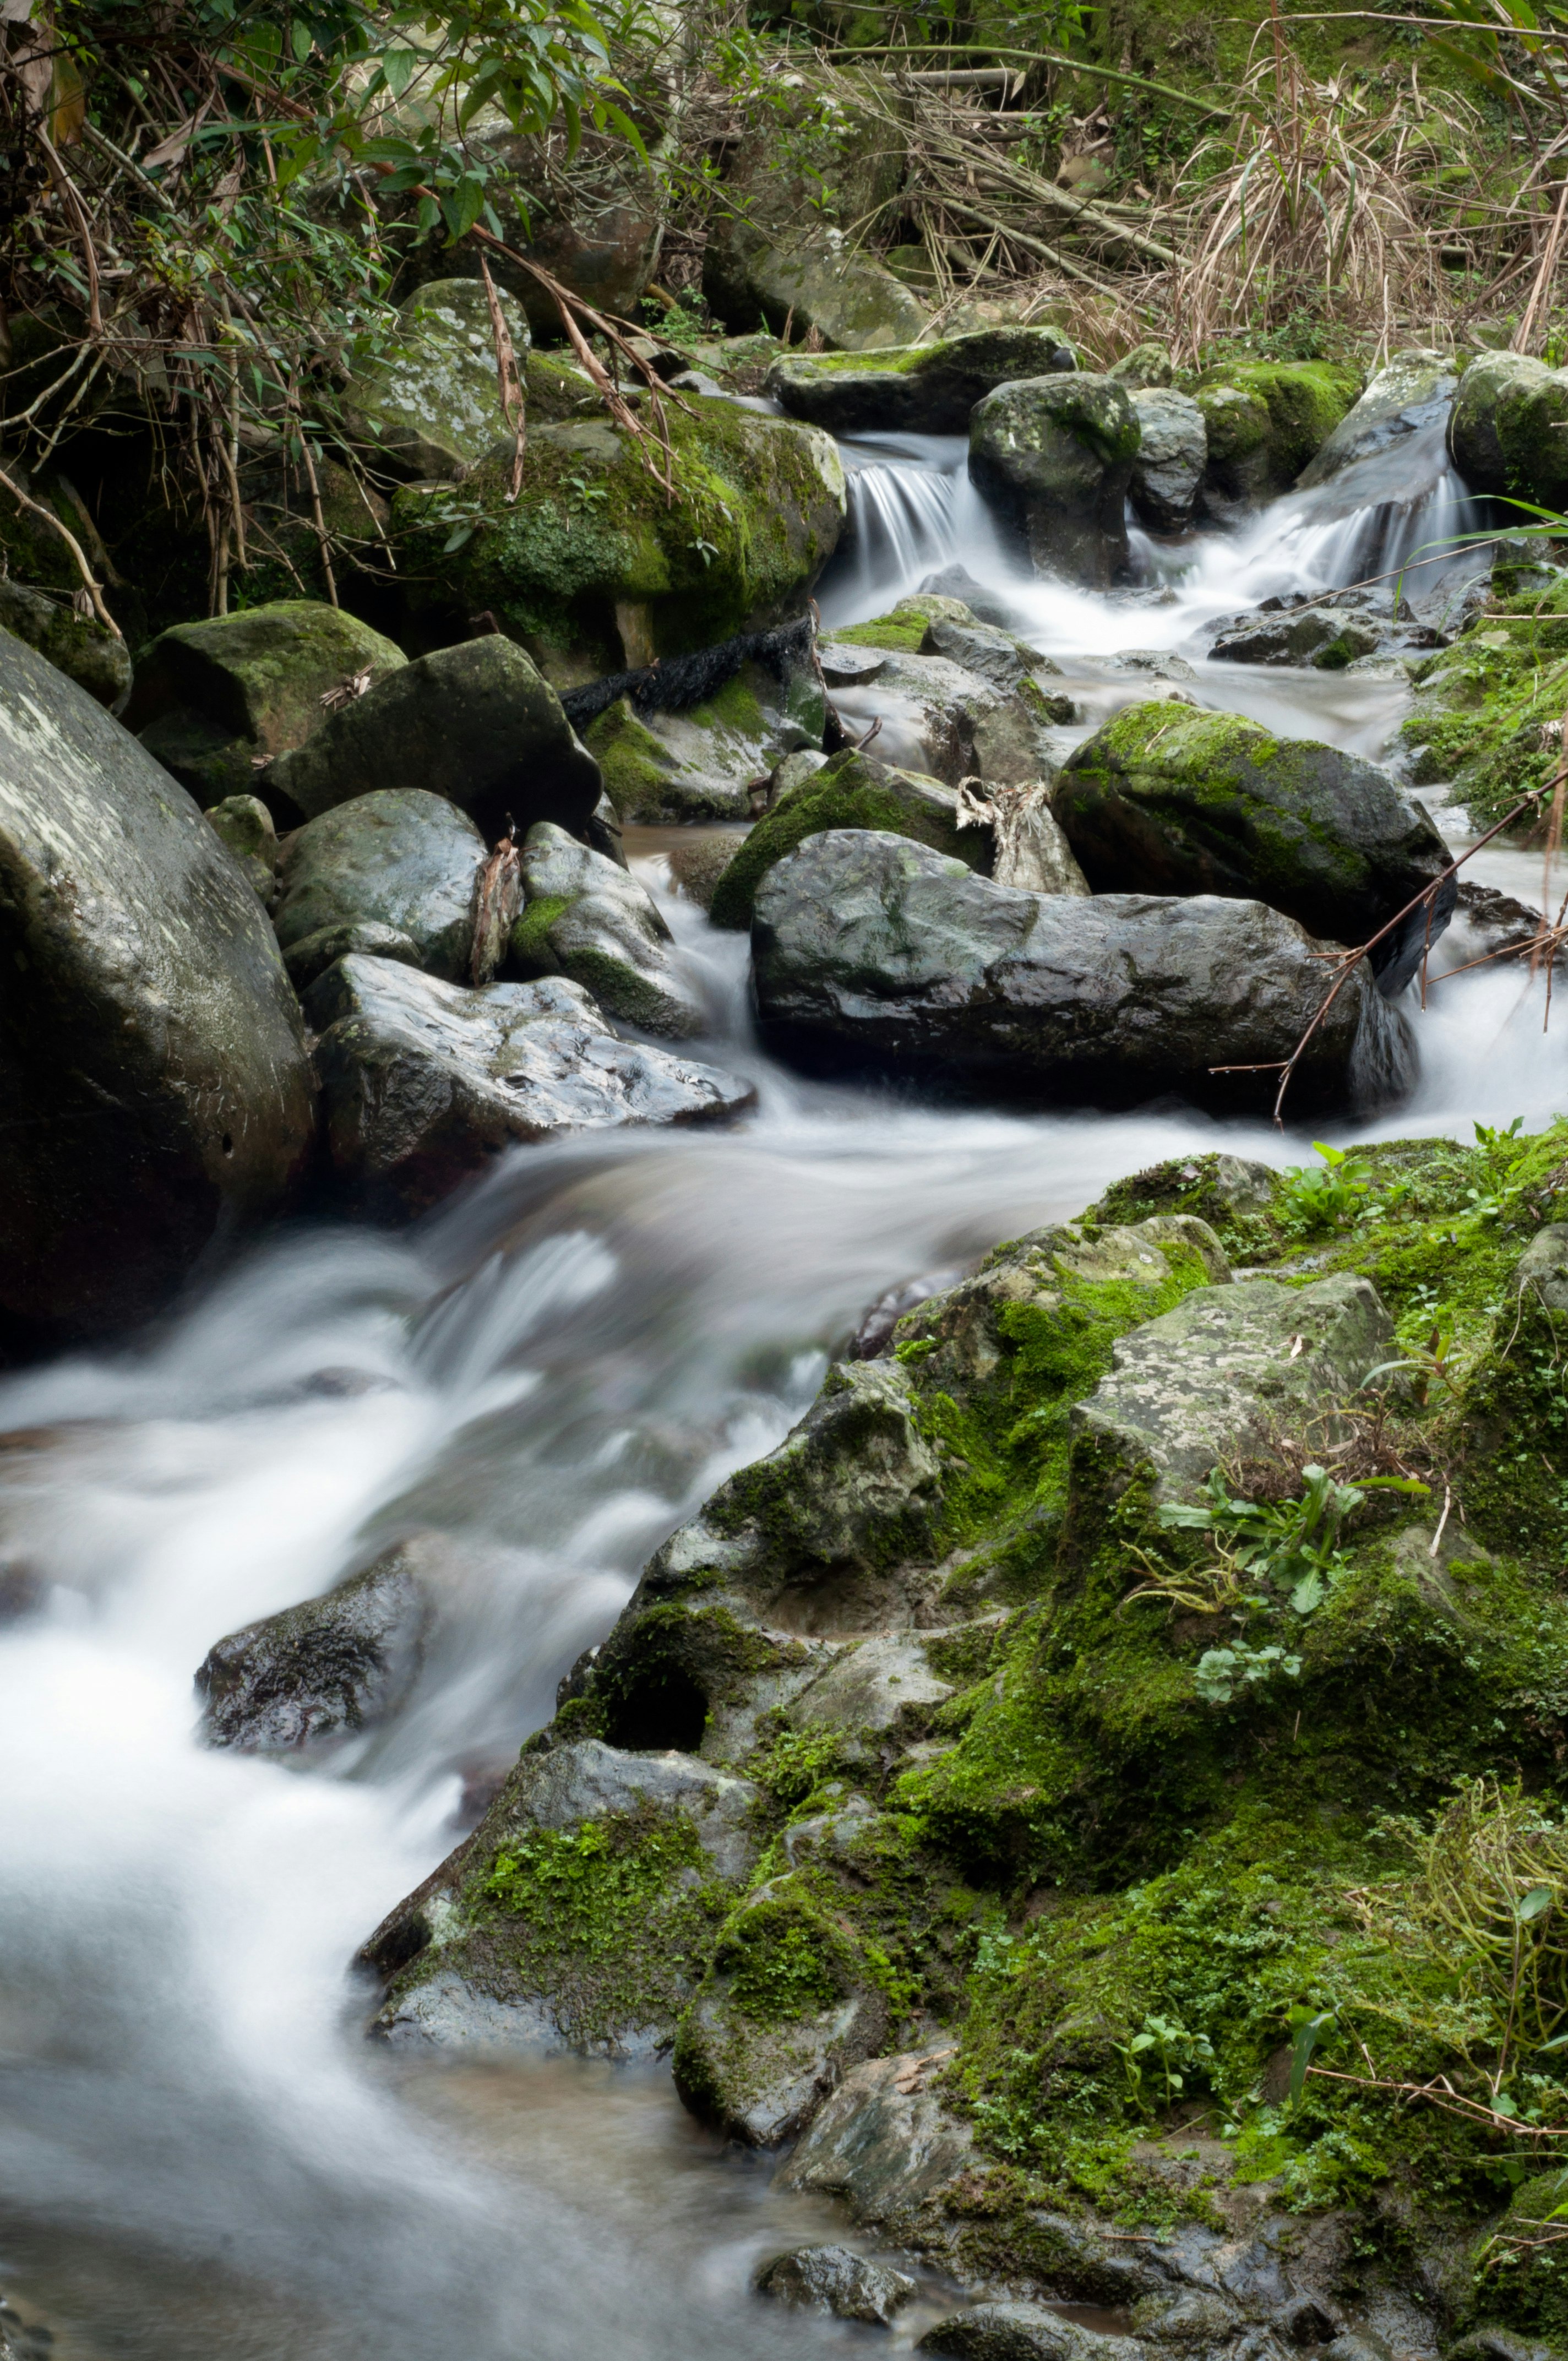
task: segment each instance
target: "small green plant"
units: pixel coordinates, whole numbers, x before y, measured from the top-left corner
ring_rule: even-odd
[[[1189,2076],[1201,2082],[1213,2064],[1214,2054],[1207,2035],[1191,2032],[1178,2020],[1151,2013],[1144,2017],[1141,2029],[1125,2042],[1114,2045],[1121,2056],[1135,2101],[1143,2100],[1146,2070],[1157,2066],[1161,2101],[1168,2105],[1185,2093]]]
[[[1275,1644],[1255,1650],[1238,1642],[1224,1647],[1205,1650],[1195,1669],[1194,1681],[1200,1697],[1209,1704],[1227,1705],[1233,1701],[1234,1685],[1238,1682],[1245,1687],[1263,1685],[1277,1671],[1293,1679],[1300,1675],[1301,1658]]]
[[[1383,1488],[1424,1495],[1429,1488],[1410,1478],[1372,1477],[1357,1485],[1342,1484],[1321,1466],[1309,1464],[1301,1470],[1305,1488],[1299,1499],[1284,1501],[1253,1501],[1231,1496],[1223,1470],[1212,1468],[1203,1486],[1207,1501],[1198,1505],[1167,1503],[1158,1510],[1160,1522],[1168,1527],[1201,1531],[1210,1534],[1217,1557],[1255,1581],[1288,1589],[1290,1608],[1299,1615],[1310,1615],[1343,1576],[1345,1561],[1337,1544],[1343,1520],[1363,1505],[1367,1490]]]
[[[1321,1167],[1290,1168],[1282,1177],[1279,1200],[1286,1225],[1309,1233],[1341,1230],[1350,1225],[1365,1213],[1375,1180],[1372,1169],[1365,1159],[1321,1142],[1314,1142],[1315,1151],[1323,1161]]]

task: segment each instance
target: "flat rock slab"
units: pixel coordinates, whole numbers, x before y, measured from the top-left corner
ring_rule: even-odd
[[[773,364],[765,386],[786,413],[841,435],[896,430],[950,434],[965,433],[974,404],[1001,384],[1076,368],[1074,352],[1054,327],[988,328],[927,345],[895,348],[876,354],[789,355]]]
[[[1300,1290],[1264,1279],[1193,1290],[1178,1306],[1116,1341],[1111,1372],[1072,1415],[1075,1433],[1101,1438],[1129,1467],[1146,1460],[1156,1467],[1162,1498],[1186,1499],[1217,1462],[1249,1450],[1265,1452],[1273,1438],[1288,1434],[1312,1453],[1335,1437],[1337,1409],[1395,1349],[1393,1323],[1369,1279],[1338,1273]]]
[[[1321,947],[1296,923],[1260,904],[1212,896],[1044,895],[998,885],[902,837],[840,829],[812,836],[770,871],[757,892],[751,940],[758,1010],[784,1054],[822,1064],[894,1066],[1044,1102],[1127,1104],[1173,1091],[1231,1108],[1268,1106],[1277,1074],[1213,1074],[1212,1068],[1260,1066],[1289,1057],[1324,1000]],[[1414,1071],[1409,1027],[1357,969],[1314,1035],[1292,1083],[1296,1106],[1374,1104],[1398,1096]]]
[[[752,1086],[735,1076],[617,1038],[584,987],[561,978],[465,991],[388,960],[354,956],[342,960],[311,989],[310,1015],[323,1034],[315,1050],[327,1144],[336,1179],[353,1199],[377,1218],[397,1218],[430,1207],[510,1144],[542,1142],[576,1131],[727,1120],[754,1102]]]

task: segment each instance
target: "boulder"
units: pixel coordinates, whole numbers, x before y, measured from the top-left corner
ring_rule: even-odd
[[[830,636],[818,645],[823,678],[839,720],[864,744],[872,724],[879,724],[873,744],[879,761],[938,778],[955,787],[967,777],[1012,785],[1037,778],[1049,765],[1048,741],[1042,735],[1052,719],[1046,697],[1026,671],[1015,645],[1003,654],[997,639],[976,647],[990,668],[990,677],[938,653],[910,654],[866,644],[866,633]],[[998,664],[1014,675],[1007,687],[995,685]]]
[[[152,754],[205,806],[253,789],[265,761],[302,745],[327,722],[336,699],[351,701],[405,665],[401,650],[356,618],[323,603],[301,598],[280,600],[203,621],[180,624],[157,637],[139,663],[126,719]]]
[[[681,1752],[615,1749],[593,1739],[524,1753],[475,1832],[369,1938],[361,1958],[391,1985],[374,2028],[397,2047],[446,2047],[467,2040],[638,2057],[668,2048],[713,1937],[715,1919],[755,1861],[757,1788]]]
[[[827,698],[814,666],[791,664],[782,677],[762,662],[748,662],[710,695],[677,710],[640,709],[629,696],[616,699],[585,728],[583,741],[598,763],[609,796],[621,819],[646,824],[750,818],[756,784],[794,751],[820,749],[827,719]]]
[[[496,633],[419,658],[332,714],[308,742],[271,763],[261,784],[311,818],[378,790],[425,790],[472,814],[491,840],[510,828],[520,833],[543,818],[577,831],[588,822],[602,791],[598,767],[577,740],[553,690],[521,648]]]
[[[1055,327],[1002,327],[863,356],[857,353],[783,356],[770,369],[765,388],[786,413],[839,435],[894,431],[951,434],[966,434],[974,404],[1003,383],[1076,369],[1076,357]]]
[[[481,611],[533,656],[549,678],[565,687],[725,639],[802,610],[812,585],[837,544],[847,508],[843,470],[833,441],[816,429],[696,394],[667,410],[669,487],[647,441],[599,417],[532,430],[521,495],[510,501],[511,455],[506,449],[479,462],[457,490],[406,485],[393,502],[393,525],[411,602],[431,628],[455,639]]]
[[[1230,362],[1205,374],[1194,391],[1204,418],[1209,457],[1204,488],[1204,507],[1221,522],[1239,520],[1259,504],[1288,489],[1351,409],[1360,390],[1360,377],[1349,368],[1324,362]]]
[[[532,829],[522,847],[521,872],[525,905],[510,932],[508,957],[510,972],[524,977],[563,975],[584,986],[609,1016],[649,1032],[675,1038],[691,1038],[706,1027],[702,1001],[673,963],[669,929],[645,889],[623,868],[546,822]]]
[[[950,2314],[919,2339],[916,2351],[952,2357],[952,2361],[1142,2361],[1146,2348],[1132,2337],[1095,2333],[1077,2321],[1044,2305],[1020,2301],[984,2302]]]
[[[38,1338],[93,1335],[146,1317],[165,1302],[205,1250],[284,1203],[302,1171],[313,1137],[313,1092],[301,1021],[267,917],[243,872],[194,803],[90,695],[21,641],[0,633],[0,872],[6,991],[0,1051],[8,1115],[0,1162],[0,1312]]]
[[[657,167],[618,135],[584,124],[569,153],[565,137],[554,133],[548,140],[501,131],[475,139],[480,163],[491,173],[486,186],[507,247],[544,269],[587,304],[624,318],[636,318],[638,302],[655,272],[664,224],[664,178]],[[540,282],[506,255],[488,250],[493,281],[517,302],[534,334],[556,340],[562,332],[559,311]],[[478,255],[461,245],[454,251],[444,225],[433,231],[423,253],[423,267],[440,280],[455,268],[478,279]]]
[[[1268,1106],[1277,1075],[1212,1069],[1261,1067],[1289,1058],[1324,1001],[1323,947],[1290,919],[1255,901],[1108,894],[1081,898],[1002,888],[904,837],[839,830],[810,837],[769,873],[757,894],[751,941],[758,1011],[780,1051],[807,1063],[902,1069],[1044,1102],[1128,1104],[1171,1092],[1228,1108]],[[1298,1106],[1385,1104],[1409,1084],[1414,1066],[1409,1029],[1358,967],[1313,1036],[1291,1084]]]
[[[449,982],[467,981],[473,942],[476,885],[488,849],[473,821],[443,796],[415,787],[389,787],[359,796],[310,821],[287,838],[281,856],[274,925],[291,972],[302,991],[348,949],[343,929],[386,928],[411,944],[415,964]],[[352,948],[370,949],[362,938]]]
[[[1132,501],[1142,522],[1156,532],[1180,533],[1191,525],[1209,456],[1203,412],[1190,396],[1158,386],[1131,390],[1141,438],[1133,465],[1130,487]]]
[[[258,798],[249,796],[236,796],[207,808],[206,818],[240,864],[265,908],[270,909],[277,895],[278,840],[271,815]]]
[[[758,2271],[754,2283],[759,2292],[793,2309],[817,2311],[865,2324],[890,2326],[894,2314],[917,2293],[916,2283],[906,2275],[840,2246],[804,2247],[773,2258]]]
[[[132,687],[132,664],[126,643],[94,620],[79,615],[71,602],[0,577],[0,627],[28,644],[111,711],[121,711]]]
[[[459,478],[499,441],[513,434],[499,401],[499,375],[488,302],[482,281],[474,277],[427,281],[400,307],[399,333],[383,346],[370,367],[348,385],[346,405],[350,423],[379,457],[408,476],[440,480]],[[515,297],[502,292],[499,297],[521,376],[529,340],[528,322]]]
[[[1236,626],[1223,629],[1209,652],[1214,661],[1296,666],[1310,664],[1317,669],[1340,670],[1376,651],[1382,637],[1375,622],[1365,614],[1327,606],[1309,606],[1295,611],[1259,619],[1255,615],[1241,619]]]
[[[513,1143],[536,1143],[572,1132],[721,1120],[746,1108],[754,1095],[750,1084],[723,1072],[617,1038],[585,989],[562,978],[466,991],[385,959],[355,955],[341,960],[311,989],[308,1009],[322,1036],[315,1052],[326,1141],[334,1175],[345,1193],[374,1218],[396,1218],[427,1209]]]
[[[1310,740],[1277,740],[1259,725],[1238,717],[1146,704],[1126,708],[1068,758],[1052,800],[1057,816],[1094,892],[1222,895],[1266,902],[1321,937],[1352,944],[1365,940],[1448,867],[1450,856],[1429,814],[1393,785],[1386,772],[1359,757]],[[1409,983],[1429,938],[1428,915],[1420,908],[1372,956],[1381,989],[1391,999]],[[1453,880],[1439,894],[1430,921],[1430,939],[1440,937],[1455,904]]]
[[[1176,371],[1168,348],[1157,343],[1150,341],[1139,344],[1112,366],[1106,373],[1134,392],[1153,389],[1164,389],[1172,386]]]
[[[1263,1278],[1192,1290],[1176,1308],[1119,1339],[1113,1349],[1113,1370],[1072,1413],[1074,1434],[1093,1438],[1128,1470],[1147,1463],[1156,1471],[1157,1498],[1168,1500],[1194,1499],[1202,1480],[1218,1463],[1268,1454],[1282,1433],[1309,1431],[1314,1453],[1350,1431],[1337,1414],[1374,1369],[1397,1355],[1392,1322],[1370,1280],[1354,1274],[1337,1274],[1299,1288]]]
[[[1000,387],[976,405],[970,426],[970,472],[977,487],[1016,534],[1039,575],[1056,575],[1094,588],[1107,588],[1124,575],[1128,562],[1124,509],[1140,434],[1137,413],[1124,387],[1107,378],[1082,372],[1030,379]]]
[[[1451,356],[1420,348],[1396,352],[1335,427],[1298,478],[1297,489],[1306,490],[1343,478],[1352,504],[1387,497],[1408,469],[1411,438],[1444,431],[1458,382]]]
[[[407,1702],[420,1667],[432,1604],[420,1577],[418,1550],[396,1547],[328,1594],[258,1621],[216,1642],[195,1675],[203,1702],[203,1731],[209,1744],[253,1752],[283,1752],[314,1749],[386,1722]]]
[[[1472,492],[1515,498],[1559,510],[1568,496],[1568,371],[1552,368],[1527,355],[1501,352],[1485,354],[1468,366],[1459,382],[1448,427],[1448,453]]]
[[[776,805],[734,851],[713,891],[709,910],[715,926],[737,929],[751,926],[757,887],[774,864],[807,838],[829,829],[885,830],[915,840],[978,868],[986,866],[992,851],[983,829],[960,829],[957,791],[928,776],[896,769],[850,749],[830,759],[822,769],[783,792]]]
[[[785,2188],[840,2200],[857,2222],[899,2230],[913,2222],[930,2202],[961,2178],[974,2164],[973,2128],[944,2109],[931,2080],[937,2061],[917,2052],[871,2060],[851,2070],[823,2107],[778,2177]]]
[[[730,1961],[751,1963],[734,1945],[749,1936],[748,1919],[768,1914],[766,1902],[725,1932],[716,1966],[681,2020],[672,2062],[677,2092],[687,2107],[730,2137],[756,2148],[774,2148],[797,2136],[849,2069],[875,2053],[886,2037],[890,2015],[884,1996],[873,1990],[850,1990],[812,2015],[800,1992],[792,1990],[787,2013],[762,1990],[763,1969],[754,1993],[727,1971]],[[831,1929],[819,1922],[814,1963],[829,1992],[833,1984]],[[797,1985],[805,1983],[796,1954],[788,1960]]]

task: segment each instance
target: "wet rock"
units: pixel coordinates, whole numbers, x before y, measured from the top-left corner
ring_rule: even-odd
[[[901,2272],[836,2245],[796,2249],[764,2265],[754,2279],[758,2291],[794,2309],[817,2311],[869,2325],[889,2326],[897,2312],[917,2293],[916,2282]]]
[[[431,1614],[431,1598],[421,1577],[419,1547],[400,1545],[330,1593],[251,1625],[215,1643],[197,1672],[195,1684],[203,1700],[203,1734],[210,1744],[252,1752],[280,1752],[313,1748],[386,1722],[407,1702],[419,1670]]]
[[[311,819],[375,791],[415,789],[444,797],[476,818],[492,841],[512,825],[518,834],[543,819],[581,831],[598,801],[602,787],[597,765],[576,739],[554,691],[521,650],[497,633],[418,658],[333,713],[307,742],[272,763],[262,776],[266,792],[280,795]]]
[[[313,1137],[313,1094],[301,1021],[268,920],[247,880],[194,804],[99,703],[23,642],[0,634],[0,867],[5,1000],[0,1049],[7,1117],[0,1159],[0,1312],[39,1337],[95,1334],[145,1317],[164,1303],[212,1241],[278,1209],[299,1179]]]
[[[1059,2312],[1028,2302],[987,2302],[953,2314],[927,2333],[916,2348],[920,2352],[956,2356],[956,2361],[1137,2361],[1142,2348],[1132,2339],[1094,2334]]]
[[[1485,354],[1468,365],[1460,381],[1448,427],[1448,450],[1472,492],[1517,497],[1556,510],[1568,499],[1568,432],[1559,431],[1568,423],[1568,371],[1554,370],[1527,355],[1506,352]]]
[[[919,596],[943,596],[963,604],[976,620],[1006,631],[1017,620],[1016,610],[999,595],[980,583],[960,566],[953,565],[926,576],[919,586]]]
[[[1393,1351],[1393,1323],[1369,1279],[1338,1273],[1298,1290],[1266,1279],[1193,1290],[1174,1309],[1120,1339],[1113,1349],[1113,1370],[1073,1412],[1074,1433],[1096,1438],[1129,1468],[1146,1461],[1156,1468],[1161,1498],[1187,1498],[1215,1464],[1245,1455],[1267,1455],[1272,1439],[1311,1421],[1315,1448],[1338,1434],[1332,1414]]]
[[[948,434],[966,433],[973,406],[1000,384],[1076,369],[1076,357],[1055,328],[1043,326],[998,328],[881,352],[869,358],[858,353],[799,356],[786,353],[770,369],[766,389],[786,412],[840,436],[891,430]]]
[[[811,1063],[875,1064],[1049,1101],[1127,1103],[1172,1089],[1223,1105],[1269,1104],[1275,1083],[1251,1073],[1214,1076],[1215,1066],[1252,1067],[1288,1058],[1324,1000],[1319,945],[1291,920],[1260,904],[1203,895],[1177,899],[1123,894],[1050,897],[998,886],[905,838],[838,830],[810,837],[771,871],[757,893],[751,942],[758,1009],[781,1051]],[[1294,1079],[1304,1104],[1346,1104],[1398,1093],[1413,1071],[1409,1030],[1358,969],[1313,1038]]]
[[[919,653],[939,656],[986,680],[1003,693],[1016,692],[1043,664],[1034,651],[1010,632],[974,618],[937,617],[930,620],[920,642]]]
[[[808,663],[790,666],[783,680],[762,663],[748,663],[709,697],[677,710],[639,710],[629,697],[617,699],[587,727],[583,741],[600,765],[608,794],[622,819],[645,824],[749,818],[756,784],[791,752],[820,750],[827,719],[827,699],[820,681]]]
[[[1541,936],[1541,911],[1498,891],[1460,878],[1455,914],[1442,948],[1440,964],[1444,970],[1504,952],[1527,956]],[[1515,965],[1513,957],[1498,962],[1508,969]],[[1565,955],[1560,950],[1556,956],[1560,963]]]
[[[711,1971],[680,2023],[672,2059],[676,2088],[685,2105],[730,2136],[757,2148],[772,2148],[798,2135],[847,2071],[880,2048],[890,2023],[887,2001],[878,1990],[851,1988],[858,1964],[853,1949],[824,1916],[803,1907],[785,1925],[804,1929],[802,1944],[781,1951],[774,1918],[781,1908],[770,1886],[726,1926]],[[805,2013],[819,1985],[828,2003],[815,2015]],[[769,1969],[784,1971],[771,1991]]]
[[[677,890],[709,912],[718,886],[743,840],[738,832],[702,834],[690,842],[676,847],[667,857],[671,877]]]
[[[403,668],[406,660],[398,646],[345,611],[303,598],[279,601],[165,631],[141,657],[126,718],[152,754],[205,806],[252,791],[266,761],[303,744],[329,720],[334,699],[349,700]]]
[[[374,1218],[398,1218],[433,1205],[510,1144],[540,1142],[573,1131],[725,1120],[751,1104],[751,1085],[726,1073],[617,1038],[585,989],[562,978],[466,991],[382,959],[356,955],[343,960],[311,988],[310,1013],[322,1036],[315,1052],[326,1141],[336,1180],[352,1200]]]
[[[1339,2334],[1344,2323],[1339,2307],[1309,2291],[1292,2297],[1278,2310],[1272,2323],[1280,2336],[1291,2345],[1308,2346],[1327,2345]]]
[[[1397,467],[1411,436],[1445,425],[1458,382],[1450,356],[1423,349],[1409,349],[1394,354],[1332,433],[1298,478],[1298,489],[1306,490],[1344,476],[1348,470],[1358,470],[1354,489],[1377,497],[1377,487],[1365,463],[1377,459]]]
[[[488,302],[481,280],[465,278],[427,281],[400,309],[400,333],[378,352],[373,369],[350,383],[347,398],[349,421],[382,459],[412,477],[447,480],[458,478],[512,430],[500,406],[497,360]],[[528,322],[515,297],[503,292],[499,298],[521,372],[529,340]]]
[[[873,723],[881,725],[872,744],[877,759],[956,785],[967,776],[1009,785],[1036,779],[1049,767],[1049,749],[1042,735],[1049,719],[1043,697],[1014,649],[1014,684],[1003,687],[941,654],[884,651],[875,664],[873,649],[827,641],[820,651],[825,677],[841,722],[862,739]],[[993,670],[999,650],[988,642],[982,650]]]
[[[826,2103],[778,2177],[783,2187],[840,2199],[857,2222],[894,2229],[915,2221],[929,2203],[961,2177],[973,2162],[973,2128],[945,2110],[931,2081],[941,2061],[925,2053],[909,2053],[868,2061],[850,2072]]]
[[[616,2056],[649,2055],[668,2048],[713,1938],[717,1889],[733,1888],[755,1862],[757,1789],[682,1752],[620,1751],[587,1740],[524,1753],[474,1833],[376,1930],[360,1956],[391,1987],[374,2030],[396,2046],[495,2046],[570,2048]],[[573,1888],[563,1897],[556,1872],[574,1872]]]
[[[1295,665],[1309,664],[1319,669],[1341,669],[1377,650],[1382,634],[1365,616],[1325,606],[1305,608],[1296,613],[1263,620],[1245,619],[1237,626],[1223,630],[1209,652],[1214,660],[1266,664]]]
[[[1236,2308],[1217,2295],[1195,2290],[1143,2298],[1133,2309],[1132,2324],[1137,2335],[1156,2340],[1162,2345],[1181,2347],[1223,2345],[1237,2334],[1244,2323]]]
[[[393,522],[410,598],[430,631],[457,638],[472,615],[486,612],[564,689],[716,643],[803,613],[808,593],[839,540],[846,511],[845,480],[836,445],[819,431],[719,399],[689,396],[666,416],[673,495],[647,471],[644,442],[599,416],[531,429],[522,493],[511,501],[510,449],[482,459],[455,491],[406,485],[393,500]],[[565,813],[530,809],[526,816],[568,823]],[[450,545],[456,525],[476,527],[455,551]]]
[[[413,963],[449,982],[466,980],[473,941],[475,885],[486,857],[486,843],[471,819],[444,796],[416,788],[390,788],[364,794],[309,822],[288,838],[282,851],[274,923],[280,943],[302,990],[347,950],[374,950],[367,928],[384,928],[413,946]]]
[[[1396,789],[1385,772],[1353,754],[1308,740],[1281,740],[1240,717],[1143,705],[1124,709],[1068,758],[1052,801],[1056,814],[1094,891],[1255,896],[1323,938],[1354,944],[1365,940],[1447,867],[1451,857],[1427,811]],[[1381,991],[1391,999],[1409,982],[1429,938],[1428,913],[1419,907],[1372,956]],[[1430,940],[1439,939],[1455,905],[1452,880],[1440,891],[1431,914]]]
[[[777,802],[736,851],[715,888],[709,908],[716,926],[740,928],[751,924],[757,889],[772,868],[807,838],[832,829],[884,830],[924,843],[977,868],[987,864],[992,851],[984,829],[960,827],[958,791],[932,777],[890,766],[851,749],[830,759],[820,771],[782,792]]]
[[[125,643],[96,620],[78,615],[71,602],[0,577],[0,627],[28,644],[111,712],[122,710],[132,686],[132,661]]]
[[[270,909],[277,895],[278,839],[271,815],[258,798],[240,795],[208,807],[205,818],[234,855],[265,908]]]
[[[1288,489],[1349,412],[1360,390],[1358,376],[1349,368],[1325,362],[1287,363],[1232,362],[1205,375],[1194,393],[1204,418],[1209,455],[1203,490],[1204,508],[1220,522],[1239,522],[1261,503]]]
[[[1159,385],[1132,390],[1141,439],[1132,467],[1130,495],[1141,521],[1156,532],[1180,533],[1191,524],[1207,465],[1207,433],[1202,411],[1192,398]]]
[[[521,976],[565,975],[587,988],[609,1016],[661,1036],[683,1039],[702,1032],[707,1022],[702,1002],[672,962],[670,931],[646,891],[623,869],[557,829],[544,822],[530,831],[522,848],[521,865],[525,906],[510,933],[508,966]]]
[[[340,961],[354,955],[389,961],[416,969],[423,969],[424,960],[420,944],[399,928],[375,922],[349,923],[323,927],[289,946],[284,952],[285,966],[294,988],[302,995]]]
[[[836,232],[796,231],[753,246],[734,244],[722,282],[706,263],[704,285],[710,302],[723,302],[728,322],[764,324],[781,333],[792,318],[795,334],[816,327],[827,342],[855,354],[914,346],[927,325],[928,313],[916,297],[867,252],[850,247]]]
[[[1070,376],[1036,378],[1000,387],[976,406],[970,423],[970,470],[975,484],[1018,534],[1038,575],[1056,575],[1092,588],[1108,588],[1124,574],[1128,562],[1124,506],[1140,438],[1137,412],[1124,387],[1106,378],[1078,372]]]

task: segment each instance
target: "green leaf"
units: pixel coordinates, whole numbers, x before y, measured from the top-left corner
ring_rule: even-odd
[[[1550,1885],[1541,1884],[1532,1888],[1516,1905],[1516,1919],[1521,1923],[1528,1923],[1541,1916],[1552,1904],[1555,1891]]]
[[[450,555],[461,548],[473,537],[476,528],[471,522],[456,526],[443,546],[442,555]]]
[[[386,84],[395,98],[401,98],[420,60],[417,53],[411,49],[390,50],[383,57],[381,69]]]
[[[1300,2099],[1312,2056],[1323,2034],[1335,2021],[1332,2010],[1309,2015],[1304,2010],[1291,2009],[1290,2019],[1296,2025],[1288,2096],[1289,2104],[1296,2105]]]

